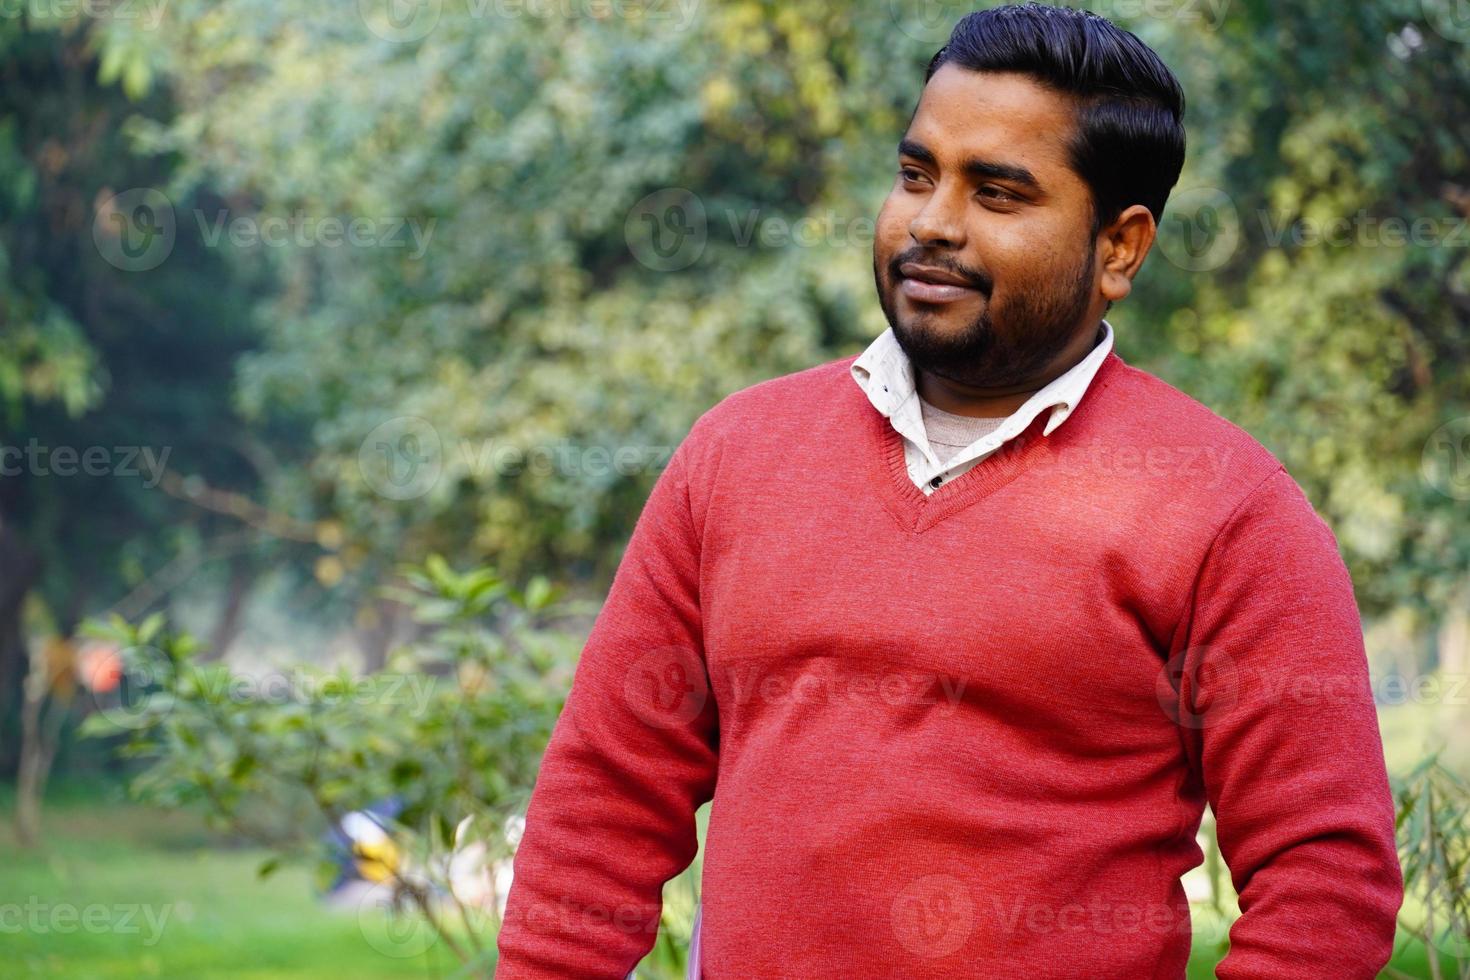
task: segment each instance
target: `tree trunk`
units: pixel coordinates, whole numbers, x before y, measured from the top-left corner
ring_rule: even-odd
[[[24,600],[39,576],[40,563],[34,552],[19,536],[0,513],[0,777],[17,772],[19,736],[18,718],[24,702],[24,686],[29,658],[21,617]]]
[[[361,668],[366,674],[380,671],[385,667],[388,655],[396,645],[412,638],[418,631],[411,617],[411,610],[404,604],[388,598],[377,598],[364,608],[355,631],[357,646],[361,660]]]
[[[200,652],[200,660],[224,659],[230,647],[241,631],[244,609],[259,572],[250,555],[237,553],[230,558],[230,575],[222,608],[213,630],[208,648]]]
[[[15,822],[17,838],[22,847],[30,848],[40,844],[42,804],[52,765],[58,749],[62,730],[74,693],[71,672],[75,665],[75,649],[70,637],[56,637],[46,644],[29,670],[25,685],[25,698],[22,710],[22,736],[18,771]]]

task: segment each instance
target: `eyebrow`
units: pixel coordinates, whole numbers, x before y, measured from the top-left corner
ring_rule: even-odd
[[[1028,168],[1015,164],[1008,164],[971,157],[964,160],[961,166],[962,171],[973,180],[992,179],[1004,180],[1038,191],[1042,189],[1040,183]],[[911,139],[905,138],[898,143],[898,155],[908,156],[931,166],[937,166],[937,161],[933,153],[925,146]]]

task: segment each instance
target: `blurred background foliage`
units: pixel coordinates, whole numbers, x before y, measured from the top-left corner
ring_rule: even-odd
[[[298,0],[139,0],[82,14],[53,0],[26,0],[0,15],[0,445],[145,448],[161,463],[157,473],[62,476],[30,464],[0,478],[0,774],[19,769],[25,674],[54,676],[83,617],[167,611],[202,639],[204,659],[329,662],[344,649],[359,669],[377,669],[422,627],[391,591],[402,565],[440,554],[457,567],[493,564],[511,582],[542,574],[587,598],[602,594],[661,461],[702,411],[736,388],[858,351],[885,326],[871,283],[871,223],[893,177],[895,145],[918,98],[924,66],[969,4],[795,0],[622,4],[433,0],[404,9]],[[1111,312],[1120,352],[1246,428],[1279,455],[1337,534],[1367,622],[1375,675],[1470,672],[1470,265],[1470,29],[1452,0],[1117,2],[1094,5],[1156,47],[1188,92],[1189,162],[1134,294]],[[118,260],[113,200],[151,188],[175,222],[161,263],[140,270]],[[229,227],[367,220],[376,243],[332,246],[291,235],[273,246],[234,240]],[[389,493],[365,461],[383,441],[429,458],[436,476],[411,496]],[[649,247],[648,200],[677,198],[700,246],[674,262]],[[495,466],[499,448],[573,447],[567,463],[543,469]],[[637,451],[631,472],[592,464],[590,449]],[[1407,244],[1384,231],[1387,219],[1434,228]],[[1296,232],[1347,221],[1344,238],[1316,243]],[[61,734],[58,765],[83,765],[85,753]]]

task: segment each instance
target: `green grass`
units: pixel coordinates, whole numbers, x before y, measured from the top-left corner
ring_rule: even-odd
[[[126,801],[118,788],[65,787],[47,803],[45,846],[32,852],[18,849],[10,826],[13,807],[8,788],[0,798],[0,944],[0,976],[89,979],[142,977],[265,980],[343,976],[375,978],[449,976],[455,966],[447,951],[431,948],[424,954],[405,958],[380,951],[397,949],[384,916],[370,904],[360,922],[358,910],[333,910],[314,898],[307,871],[288,867],[262,881],[255,875],[264,852],[227,847],[190,815],[156,811]]]

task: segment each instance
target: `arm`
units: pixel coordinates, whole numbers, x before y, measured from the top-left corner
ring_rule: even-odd
[[[714,794],[719,726],[705,671],[698,583],[700,543],[690,509],[686,476],[686,438],[658,478],[638,520],[576,668],[567,702],[554,728],[529,804],[525,827],[513,864],[514,877],[498,942],[500,980],[540,978],[622,980],[656,942],[664,883],[688,866],[698,850],[694,811]]]
[[[1221,980],[1252,978],[1374,978],[1390,956],[1403,888],[1395,841],[1394,814],[1355,597],[1333,536],[1284,469],[1279,469],[1256,488],[1224,523],[1203,562],[1175,656],[1182,657],[1181,715],[1186,721],[1186,739],[1217,821],[1218,841],[1240,899],[1242,914],[1230,930],[1231,950],[1216,972]]]

